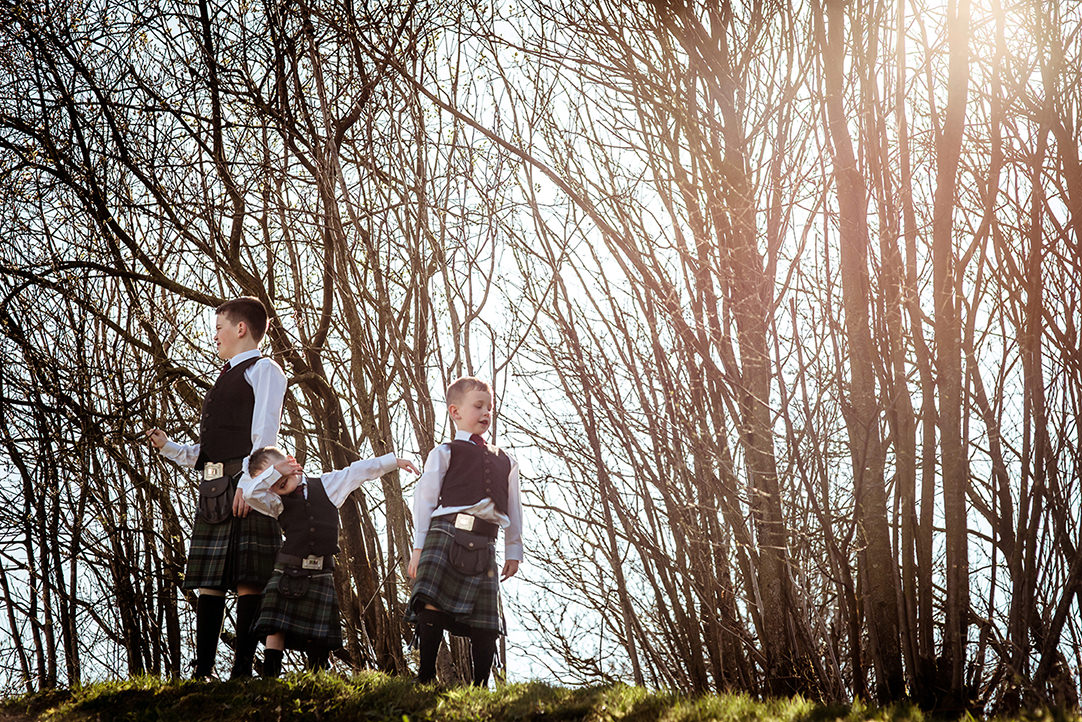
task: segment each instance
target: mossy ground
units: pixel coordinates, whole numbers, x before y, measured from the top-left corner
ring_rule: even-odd
[[[621,685],[567,689],[535,682],[502,686],[491,691],[464,687],[417,686],[411,680],[374,673],[364,673],[348,679],[326,674],[289,676],[281,680],[220,683],[164,680],[150,676],[95,684],[68,691],[51,691],[0,701],[0,722],[31,720],[58,722],[99,720],[172,722],[264,720],[430,722],[498,721],[669,722],[857,722],[924,722],[932,719],[910,704],[899,704],[881,708],[859,705],[822,705],[798,698],[758,701],[742,695],[709,695],[694,697]],[[1026,722],[1082,722],[1078,715],[1045,713],[1026,717]]]

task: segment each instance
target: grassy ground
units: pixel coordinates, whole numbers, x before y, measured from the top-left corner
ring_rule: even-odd
[[[69,691],[43,692],[0,702],[0,722],[114,720],[169,722],[264,720],[363,720],[397,722],[456,722],[472,720],[626,722],[685,722],[715,720],[722,722],[860,722],[867,720],[923,722],[926,718],[917,708],[904,704],[878,709],[858,705],[822,706],[798,698],[761,702],[739,695],[708,696],[693,698],[620,685],[571,689],[532,683],[510,685],[491,692],[464,687],[417,686],[408,680],[369,672],[348,680],[329,675],[295,675],[282,680],[224,683],[174,682],[148,677],[92,685]],[[1078,716],[1047,714],[1025,718],[1029,722],[1082,722]]]

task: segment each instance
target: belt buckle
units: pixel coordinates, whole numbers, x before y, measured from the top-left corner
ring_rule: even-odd
[[[204,465],[203,473],[204,475],[204,480],[208,481],[223,477],[224,475],[224,467],[223,463],[208,463]]]
[[[454,523],[455,528],[466,531],[473,531],[475,523],[475,517],[465,514],[460,513],[456,515]]]
[[[322,570],[324,557],[321,556],[310,555],[302,559],[302,568],[306,570]]]

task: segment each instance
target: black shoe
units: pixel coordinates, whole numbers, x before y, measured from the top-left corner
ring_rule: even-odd
[[[212,682],[219,681],[212,671],[205,671],[200,669],[196,659],[192,659],[190,663],[191,670],[192,670],[190,679],[193,681],[208,682]]]
[[[239,680],[244,680],[253,678],[252,664],[248,663],[247,665],[236,664],[232,669],[229,678],[230,681]]]

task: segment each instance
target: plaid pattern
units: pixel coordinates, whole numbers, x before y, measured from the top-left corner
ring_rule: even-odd
[[[183,585],[184,589],[210,588],[236,590],[238,584],[264,585],[273,573],[276,555],[281,545],[281,531],[277,520],[252,510],[246,517],[234,517],[228,521],[212,525],[197,518],[194,524]]]
[[[488,630],[504,634],[499,608],[499,578],[495,555],[495,541],[490,544],[490,568],[488,572],[474,576],[465,576],[454,569],[449,560],[449,552],[453,544],[453,523],[445,518],[434,516],[426,536],[420,559],[417,577],[414,582],[406,621],[416,622],[416,612],[426,603],[434,605],[454,619],[456,628],[449,630],[457,634],[465,628]]]
[[[310,642],[315,642],[325,649],[336,649],[343,646],[339,612],[332,572],[320,572],[308,577],[309,586],[306,594],[298,599],[287,598],[279,592],[279,583],[283,575],[280,569],[275,571],[265,589],[259,616],[255,624],[257,634],[266,635],[282,632],[286,634],[286,647],[290,649],[307,649]]]

